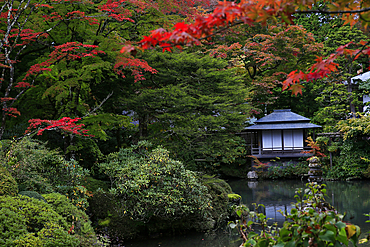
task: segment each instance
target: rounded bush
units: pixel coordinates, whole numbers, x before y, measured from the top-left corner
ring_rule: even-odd
[[[231,194],[232,192],[230,185],[225,181],[221,179],[213,177],[215,176],[204,175],[202,183],[207,187],[210,197],[211,195],[212,206],[209,211],[212,217],[216,222],[217,226],[224,224],[229,214],[228,210],[229,208],[229,199],[228,194]]]
[[[15,197],[7,196],[0,196],[0,246],[78,246],[80,242],[76,237],[68,233],[69,229],[68,224],[64,218],[53,210],[51,206],[44,202],[30,197],[20,195]]]
[[[208,190],[196,173],[186,169],[182,163],[171,158],[168,151],[159,146],[151,151],[149,146],[142,142],[136,146],[111,154],[107,158],[107,162],[99,165],[102,171],[114,182],[108,193],[96,193],[90,200],[91,211],[95,221],[100,223],[99,228],[104,232],[108,227],[110,236],[113,228],[119,227],[121,231],[114,231],[119,233],[127,232],[126,237],[133,237],[137,235],[164,233],[168,234],[190,230],[194,229],[200,231],[211,229],[215,226],[216,221],[212,216],[212,205],[211,196]],[[226,208],[228,203],[227,192],[224,197]]]
[[[53,193],[49,194],[44,194],[43,196],[46,200],[48,204],[52,206],[53,210],[64,218],[67,222],[67,228],[69,229],[73,228],[73,232],[80,241],[82,246],[93,246],[97,243],[97,239],[94,231],[91,225],[89,218],[85,212],[77,207],[71,203],[67,197],[58,193]]]

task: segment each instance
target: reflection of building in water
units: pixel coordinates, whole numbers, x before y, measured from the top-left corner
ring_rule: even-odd
[[[278,222],[280,226],[285,220],[283,214],[290,213],[291,209],[294,207],[293,203],[295,203],[294,197],[295,193],[295,188],[293,191],[291,187],[275,186],[271,185],[267,186],[261,186],[249,187],[249,182],[247,186],[251,189],[252,195],[251,201],[257,203],[254,205],[250,205],[250,210],[255,210],[255,206],[260,204],[265,205],[257,207],[257,212],[265,214],[268,219],[268,223]],[[281,210],[282,213],[278,212]]]
[[[254,202],[256,205],[261,204],[265,205],[265,208],[261,207],[258,208],[257,212],[265,214],[267,218],[272,218],[268,223],[278,222],[280,226],[285,220],[283,215],[277,211],[282,210],[282,212],[287,211],[289,214],[293,207],[292,204],[296,202],[294,197],[296,189],[305,187],[305,182],[300,181],[296,180],[274,181],[264,181],[252,182],[246,180],[238,182],[236,181],[232,182],[232,181],[229,182],[234,192],[242,196],[243,203],[247,205],[251,210],[255,211]]]
[[[242,196],[243,202],[246,205],[252,210],[254,210],[253,203],[266,205],[264,209],[260,208],[257,211],[265,214],[267,218],[272,218],[275,220],[270,220],[269,223],[277,222],[281,223],[284,221],[284,217],[277,211],[280,210],[290,212],[293,207],[291,203],[296,203],[294,196],[297,188],[306,188],[306,182],[299,180],[279,180],[271,181],[261,180],[254,184],[249,185],[247,180],[237,180],[228,182],[234,192]],[[370,224],[364,222],[370,218],[364,215],[369,213],[370,205],[370,183],[367,181],[353,181],[349,182],[345,181],[325,181],[327,188],[327,196],[326,200],[342,214],[346,213],[347,215],[344,220],[360,226],[364,233],[370,231]]]
[[[258,213],[263,213],[266,217],[268,220],[268,224],[277,222],[280,225],[282,225],[285,220],[285,218],[283,215],[283,214],[290,213],[291,209],[295,206],[289,203],[287,204],[281,205],[275,204],[269,205],[265,205],[265,207],[260,206],[257,210]],[[249,210],[255,210],[254,206],[253,206],[249,208],[251,209]],[[281,210],[282,213],[278,212]]]

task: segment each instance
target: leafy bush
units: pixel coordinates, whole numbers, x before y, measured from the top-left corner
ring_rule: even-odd
[[[0,161],[10,172],[17,182],[21,191],[37,191],[41,193],[48,193],[53,191],[52,182],[46,175],[46,172],[51,170],[57,166],[63,160],[62,156],[58,155],[57,152],[48,150],[43,144],[29,139],[30,138],[24,138],[19,141],[14,141],[9,143],[3,147],[3,153],[1,154]]]
[[[112,158],[109,163],[101,164],[101,167],[106,170],[110,167],[115,167],[114,181],[114,185],[122,200],[122,206],[127,209],[124,213],[136,220],[146,222],[153,216],[164,218],[171,220],[193,213],[197,213],[205,215],[210,203],[207,189],[200,181],[197,177],[194,172],[185,169],[181,162],[170,159],[168,151],[160,147],[148,152],[142,144],[122,151],[121,163]],[[140,153],[133,152],[141,149]]]
[[[118,227],[130,237],[140,232],[152,233],[162,231],[173,232],[177,230],[183,231],[194,228],[200,230],[212,228],[216,221],[211,217],[213,204],[210,199],[209,192],[195,173],[186,169],[181,162],[169,158],[169,152],[161,147],[150,150],[151,146],[146,142],[140,142],[139,144],[109,155],[106,163],[100,164],[100,168],[110,178],[112,186],[108,193],[96,193],[90,201],[92,211],[100,225],[101,229],[109,226],[110,230],[114,226]],[[224,193],[226,205],[228,201],[227,193]]]
[[[64,161],[56,167],[56,169],[47,174],[52,177],[58,178],[58,180],[53,182],[53,184],[55,187],[55,191],[65,195],[69,198],[72,203],[78,207],[82,208],[86,210],[88,206],[88,202],[87,198],[93,195],[82,185],[85,178],[88,176],[89,172],[88,170],[82,168],[74,159],[70,161]]]
[[[0,165],[0,196],[6,195],[15,196],[18,192],[18,188],[17,183],[15,180],[8,171],[7,169]]]
[[[334,157],[333,163],[333,167],[325,167],[324,171],[325,176],[329,178],[341,179],[356,178],[360,178],[364,176],[364,173],[368,167],[369,162],[366,161],[366,157],[370,158],[370,150],[366,141],[360,140],[346,139],[340,147],[340,152],[339,156]]]
[[[212,203],[212,207],[208,210],[212,218],[218,226],[222,225],[227,219],[229,215],[229,202],[230,204],[229,197],[230,193],[232,193],[232,190],[229,184],[228,184],[223,180],[213,176],[205,175],[202,178],[202,183],[207,187]]]
[[[339,155],[335,156],[333,160],[333,166],[331,167],[327,166],[323,167],[324,175],[329,178],[339,179],[360,178],[368,176],[367,170],[370,162],[370,147],[368,143],[368,136],[370,132],[369,123],[369,116],[362,117],[339,121],[339,123],[335,126],[337,131],[340,131],[343,135],[343,139],[339,142],[335,142],[335,150],[339,150]]]
[[[0,245],[5,246],[79,246],[79,240],[68,232],[68,224],[64,218],[53,210],[51,206],[44,202],[36,199],[24,196],[11,197],[9,196],[0,196]]]
[[[91,225],[89,218],[84,211],[78,208],[69,201],[66,196],[62,195],[58,193],[47,194],[43,195],[49,205],[51,205],[55,212],[62,216],[66,220],[67,224],[67,228],[69,229],[73,228],[73,232],[78,239],[80,240],[81,246],[92,246],[96,245],[97,241],[95,233]]]
[[[340,246],[344,245],[347,246],[351,242],[357,246],[360,229],[358,226],[343,222],[344,215],[337,213],[324,199],[326,191],[325,185],[319,185],[311,183],[305,191],[298,190],[296,196],[297,202],[291,210],[290,214],[286,214],[279,210],[279,211],[286,219],[282,228],[268,226],[266,216],[261,213],[251,212],[244,206],[236,207],[236,213],[241,219],[235,222],[230,222],[228,226],[238,229],[244,241],[243,246]],[[257,224],[262,229],[260,233],[255,232],[251,227]],[[244,218],[247,213],[250,220]]]
[[[8,143],[4,148],[0,157],[0,161],[10,172],[17,182],[21,191],[35,191],[39,193],[45,193],[58,192],[67,196],[75,205],[86,209],[88,205],[87,198],[92,195],[82,186],[82,182],[89,173],[89,171],[83,168],[74,160],[68,161],[64,160],[63,156],[56,151],[48,150],[43,143],[28,138],[24,138],[20,140]]]

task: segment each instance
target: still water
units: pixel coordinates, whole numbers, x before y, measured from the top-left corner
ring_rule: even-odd
[[[306,182],[299,180],[271,181],[267,181],[249,182],[245,180],[233,180],[228,181],[234,192],[242,196],[243,203],[254,209],[252,203],[264,204],[267,218],[272,218],[271,222],[283,223],[284,218],[277,210],[287,211],[290,212],[291,204],[295,202],[294,197],[297,188],[305,188]],[[327,186],[327,201],[337,209],[341,213],[346,213],[345,220],[360,226],[362,233],[361,237],[365,237],[365,233],[370,232],[370,223],[365,223],[369,218],[363,215],[370,212],[370,181],[352,181],[348,182],[342,181],[324,182]],[[237,247],[241,243],[237,236],[228,234],[226,230],[208,234],[192,234],[181,236],[148,240],[144,240],[126,243],[124,247],[156,247],[160,246],[165,247]],[[364,244],[360,246],[370,246],[370,244]]]

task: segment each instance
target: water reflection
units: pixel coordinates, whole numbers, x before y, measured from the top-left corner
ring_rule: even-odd
[[[232,236],[223,231],[219,231],[214,233],[208,234],[195,233],[172,237],[165,237],[156,239],[140,240],[130,241],[125,243],[124,247],[175,247],[235,247],[239,247],[242,242],[240,238],[236,235]]]
[[[229,183],[235,193],[241,194],[244,203],[253,209],[252,203],[264,204],[265,206],[266,217],[275,219],[270,221],[281,223],[284,221],[284,217],[280,213],[276,213],[276,210],[280,209],[283,211],[287,210],[289,212],[292,207],[291,203],[296,202],[294,198],[295,192],[297,188],[305,188],[306,182],[299,180],[271,181],[259,181],[252,184],[245,180],[238,180],[234,181],[229,181]],[[370,219],[363,214],[370,213],[370,181],[327,181],[323,183],[327,185],[327,196],[326,200],[332,205],[341,213],[346,213],[345,221],[347,221],[360,226],[364,237],[366,232],[370,231],[370,223],[365,223],[366,220]],[[257,209],[261,212],[263,212],[262,208]]]
[[[294,195],[297,188],[306,188],[306,182],[301,180],[267,181],[249,182],[246,180],[237,180],[233,181],[228,181],[234,192],[241,195],[244,203],[253,209],[252,203],[264,204],[265,208],[260,207],[258,210],[265,213],[268,218],[274,218],[269,222],[284,222],[284,217],[276,210],[290,211],[292,207],[291,203],[295,203]],[[370,213],[370,182],[366,181],[353,181],[349,182],[339,181],[329,182],[324,182],[327,186],[327,201],[334,206],[341,213],[347,212],[345,220],[360,226],[362,231],[361,239],[370,229],[370,223],[365,223],[368,218],[363,214]],[[230,235],[221,233],[222,231],[211,235],[197,234],[191,234],[169,238],[163,238],[151,240],[142,240],[124,244],[127,247],[137,247],[141,246],[152,247],[156,246],[169,247],[175,246],[178,247],[235,247],[240,245],[240,240],[234,236],[230,239]],[[370,244],[364,244],[363,246],[370,246]]]
[[[234,192],[241,195],[243,200],[243,203],[249,206],[251,210],[254,210],[254,205],[253,207],[251,203],[262,204],[266,207],[259,207],[257,211],[262,212],[269,218],[273,218],[268,222],[277,222],[281,224],[286,219],[277,211],[279,210],[290,212],[292,207],[292,203],[295,202],[294,197],[296,189],[305,187],[305,183],[300,180],[274,181],[267,181],[249,182],[245,180],[238,180],[236,181],[229,181],[229,183],[232,188]]]

